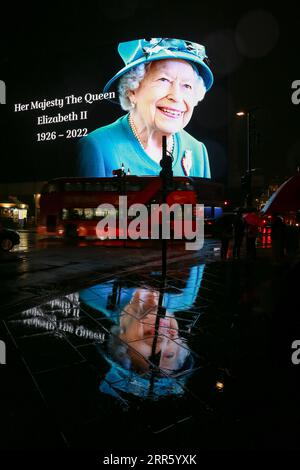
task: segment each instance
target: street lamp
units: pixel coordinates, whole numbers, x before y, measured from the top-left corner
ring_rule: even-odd
[[[249,173],[251,172],[251,168],[250,151],[250,110],[246,110],[248,111],[240,111],[235,114],[239,117],[243,117],[246,116],[246,147],[247,151],[246,156],[247,154],[247,158],[246,162],[247,162],[246,168],[246,172]]]

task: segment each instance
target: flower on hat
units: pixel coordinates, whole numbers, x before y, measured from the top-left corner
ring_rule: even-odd
[[[208,64],[208,60],[204,46],[187,40],[171,38],[152,38],[148,39],[140,39],[123,42],[118,45],[118,51],[125,65],[120,71],[113,76],[105,86],[103,92],[108,91],[112,84],[131,68],[144,63],[156,60],[171,59],[180,59],[188,61],[201,66],[196,69],[204,80],[206,90],[210,89],[213,83],[213,75]]]
[[[152,38],[148,41],[148,45],[142,48],[143,52],[147,57],[151,57],[153,54],[157,54],[163,51],[172,55],[172,51],[177,52],[187,52],[196,55],[199,59],[203,60],[207,58],[204,46],[199,44],[188,41],[175,39],[165,38]]]

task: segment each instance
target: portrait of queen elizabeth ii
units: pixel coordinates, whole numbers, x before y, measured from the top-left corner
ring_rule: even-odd
[[[119,101],[122,109],[127,113],[114,122],[93,131],[79,141],[80,169],[80,176],[91,177],[111,177],[113,170],[123,167],[130,175],[159,175],[161,170],[160,163],[162,156],[162,137],[167,136],[167,150],[172,157],[173,176],[190,176],[210,178],[210,167],[206,146],[184,130],[192,117],[195,106],[201,102],[213,83],[213,75],[206,62],[207,57],[204,46],[184,40],[165,38],[154,38],[149,40],[143,39],[119,43],[118,51],[126,65],[104,86],[104,93],[110,91],[113,85],[117,86]]]

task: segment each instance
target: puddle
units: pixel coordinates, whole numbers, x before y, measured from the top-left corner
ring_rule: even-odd
[[[203,311],[194,307],[201,285],[205,264],[179,270],[173,269],[163,285],[158,272],[148,272],[116,278],[74,293],[63,296],[17,314],[7,322],[8,327],[19,345],[29,352],[27,358],[32,369],[40,373],[69,365],[68,356],[76,363],[85,360],[84,347],[88,346],[94,350],[94,358],[99,356],[99,392],[114,397],[127,406],[131,395],[143,399],[157,400],[163,397],[184,395],[187,389],[186,384],[191,375],[201,367],[202,363],[198,353],[190,347],[189,340],[193,332],[193,328]],[[40,353],[37,358],[30,354],[33,343],[43,351],[47,342],[52,349],[45,354]],[[61,351],[62,343],[68,352],[63,358],[56,357]],[[105,371],[101,371],[100,364],[102,368],[106,364]]]
[[[5,334],[14,340],[24,379],[15,372],[11,377],[11,390],[19,390],[20,385],[32,390],[23,402],[30,413],[35,409],[28,398],[37,393],[41,395],[54,423],[59,425],[69,446],[75,448],[104,446],[110,448],[112,441],[122,445],[145,448],[145,442],[157,450],[162,443],[167,447],[178,448],[178,441],[185,449],[192,445],[207,448],[231,448],[233,438],[241,448],[248,445],[254,435],[270,435],[272,419],[280,393],[284,393],[284,380],[278,380],[273,388],[273,358],[269,348],[269,317],[263,314],[267,301],[261,296],[270,272],[247,263],[209,263],[205,265],[192,260],[190,266],[173,265],[168,268],[167,277],[162,283],[159,272],[146,270],[121,276],[57,298],[11,316],[3,322]],[[14,410],[16,397],[7,405],[11,415],[18,416],[18,409]],[[48,411],[41,415],[41,422],[45,422]],[[8,347],[7,364],[11,364],[10,351]],[[24,381],[28,372],[31,380]],[[35,433],[34,422],[30,429]]]

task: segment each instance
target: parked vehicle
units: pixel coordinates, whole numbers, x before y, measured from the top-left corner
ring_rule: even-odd
[[[4,228],[0,226],[0,249],[7,252],[12,250],[14,246],[19,244],[20,242],[20,236],[18,232],[12,229],[10,229]]]

